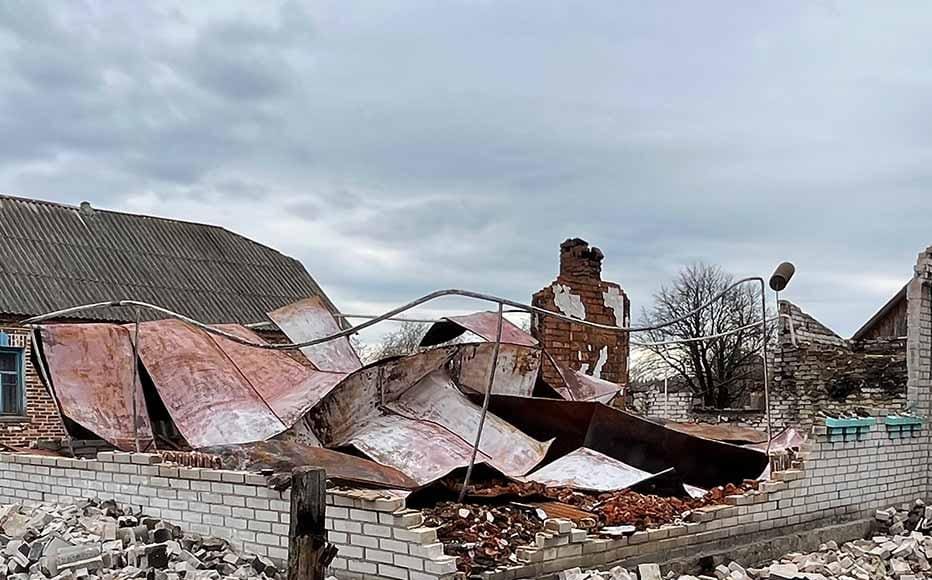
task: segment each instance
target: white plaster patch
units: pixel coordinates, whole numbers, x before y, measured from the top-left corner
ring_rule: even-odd
[[[604,346],[599,352],[597,360],[593,368],[592,376],[596,378],[602,378],[601,376],[602,370],[607,361],[608,355],[608,346]]]
[[[614,314],[615,322],[615,326],[627,326],[627,320],[624,320],[625,309],[624,308],[624,297],[618,287],[610,286],[607,292],[603,292],[603,297],[604,303],[607,308],[611,308]],[[622,317],[622,321],[618,319]]]
[[[582,320],[586,320],[586,314],[585,307],[579,296],[572,294],[567,286],[555,282],[552,287],[554,294],[554,302],[557,307],[563,314]]]

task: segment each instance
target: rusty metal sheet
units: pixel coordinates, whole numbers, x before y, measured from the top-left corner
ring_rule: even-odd
[[[306,423],[325,447],[354,447],[377,462],[394,467],[424,486],[456,469],[468,465],[481,409],[466,398],[453,382],[445,368],[458,346],[435,349],[407,357],[385,360],[351,374],[306,415]],[[504,473],[523,476],[539,462],[550,445],[532,439],[493,415],[487,415],[478,460]]]
[[[587,375],[577,370],[571,369],[560,364],[551,358],[550,359],[565,384],[561,387],[556,386],[552,387],[566,400],[581,401],[593,401],[607,404],[617,395],[623,391],[624,386]]]
[[[269,317],[285,334],[292,342],[302,342],[326,336],[342,330],[331,312],[318,297],[313,297],[286,306],[269,313]],[[301,351],[317,369],[328,372],[347,373],[357,370],[362,366],[358,356],[347,338],[344,337],[313,346],[302,348]]]
[[[455,352],[455,347],[443,347],[404,357],[382,360],[352,373],[329,392],[320,403],[310,410],[303,421],[318,438],[323,446],[330,447],[340,445],[351,437],[357,425],[371,418],[381,415],[380,407],[384,401],[394,400],[428,374],[446,365]]]
[[[472,447],[461,438],[440,426],[433,423],[395,415],[383,415],[358,426],[353,435],[347,442],[377,462],[397,469],[423,486],[443,477],[452,471],[467,465],[471,456]],[[488,463],[491,458],[480,452],[477,456],[477,463]]]
[[[128,331],[118,324],[55,324],[41,326],[40,333],[43,352],[53,389],[65,416],[122,450],[134,450],[132,406],[132,389],[134,360],[132,343]],[[140,444],[148,446],[153,438],[142,388],[137,377],[136,390]]]
[[[602,492],[624,490],[646,482],[658,476],[666,475],[667,470],[658,474],[652,474],[596,451],[582,447],[536,470],[522,479],[552,487],[565,487]]]
[[[656,473],[673,466],[684,483],[707,489],[728,483],[741,484],[744,480],[757,478],[767,464],[766,454],[752,449],[697,437],[658,425],[632,414],[599,403],[497,395],[493,395],[490,404],[490,411],[539,441],[555,438],[546,459],[552,461],[580,447],[587,447],[648,472]]]
[[[492,392],[498,394],[524,396],[531,396],[538,378],[541,362],[542,350],[530,347],[503,343],[500,348]],[[494,343],[461,344],[453,360],[452,373],[457,385],[471,392],[484,393],[488,385],[490,368],[494,353]]]
[[[280,441],[272,440],[240,445],[209,447],[199,451],[220,456],[222,468],[235,470],[260,471],[267,469],[277,473],[285,472],[290,473],[295,467],[306,466],[324,467],[328,480],[396,489],[412,490],[418,487],[418,483],[397,469],[377,463],[373,461],[333,450],[309,446],[294,442]]]
[[[346,377],[346,373],[334,373],[319,371],[302,364],[280,351],[263,350],[240,344],[219,336],[212,336],[215,342],[234,363],[246,379],[266,402],[285,425],[290,426],[321,400],[338,383]],[[255,342],[264,342],[256,333],[240,325],[228,324],[217,327],[230,333]]]
[[[490,342],[495,342],[497,335],[498,313],[485,311],[461,316],[446,317],[432,325],[422,339],[421,346],[434,346],[451,340],[469,331]],[[501,343],[506,344],[511,344],[532,347],[538,347],[538,341],[522,329],[503,317]]]
[[[669,428],[703,438],[738,444],[752,444],[763,443],[766,448],[767,433],[755,429],[727,424],[689,423],[684,423],[673,421],[663,421],[663,425]]]
[[[457,388],[447,372],[441,369],[429,374],[394,401],[386,404],[387,408],[399,415],[440,426],[459,437],[470,447],[477,433],[482,408],[467,399]],[[550,444],[535,440],[493,414],[487,414],[482,433],[479,450],[488,457],[488,463],[503,473],[510,476],[524,475],[541,462]]]
[[[266,439],[285,430],[286,426],[209,333],[177,320],[169,320],[140,323],[139,346],[140,356],[161,398],[179,431],[192,447],[253,442]]]

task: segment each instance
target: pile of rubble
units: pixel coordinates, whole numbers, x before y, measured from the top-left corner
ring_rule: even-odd
[[[494,506],[461,504],[450,502],[445,502],[425,511],[425,525],[437,528],[438,538],[444,545],[445,554],[459,556],[458,565],[459,570],[468,573],[476,570],[493,568],[499,565],[517,563],[515,552],[517,547],[533,544],[537,533],[544,530],[546,514],[538,510],[529,510],[510,505]]]
[[[438,539],[443,543],[446,555],[459,556],[458,569],[467,574],[517,562],[517,548],[534,544],[537,534],[545,531],[546,522],[550,517],[545,509],[521,502],[503,503],[512,498],[522,501],[536,499],[563,504],[563,508],[573,507],[581,518],[573,518],[576,527],[606,536],[627,535],[636,531],[682,521],[693,509],[722,502],[725,496],[742,493],[757,486],[750,482],[742,486],[729,485],[715,488],[700,499],[683,499],[645,494],[629,491],[603,493],[585,492],[568,488],[550,488],[534,483],[512,483],[471,490],[471,497],[500,502],[496,505],[466,504],[443,502],[424,510],[426,525],[438,528]]]
[[[681,575],[677,580],[827,580],[833,578],[845,580],[915,580],[932,578],[932,542],[932,509],[918,499],[909,510],[886,509],[876,511],[878,533],[870,538],[848,542],[840,546],[833,541],[822,544],[816,552],[787,554],[768,565],[746,568],[736,562],[718,566],[708,575],[693,576]],[[658,564],[643,564],[632,570],[616,567],[608,571],[584,571],[576,568],[560,573],[561,580],[663,580]],[[676,578],[671,574],[666,578]]]
[[[276,579],[281,575],[275,564],[263,557],[234,553],[225,540],[184,533],[181,528],[166,521],[122,509],[113,501],[96,502],[91,500],[68,505],[42,504],[27,506],[12,504],[0,507],[0,545],[0,576],[10,580],[34,580],[45,578],[60,580],[117,580],[143,578],[150,580],[219,580],[223,578],[250,579]]]

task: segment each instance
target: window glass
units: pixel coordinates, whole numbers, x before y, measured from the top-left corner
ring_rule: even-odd
[[[0,372],[5,371],[14,372],[18,372],[18,353],[11,351],[0,351]]]

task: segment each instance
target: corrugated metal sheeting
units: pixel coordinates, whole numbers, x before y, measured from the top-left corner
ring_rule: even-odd
[[[253,348],[172,319],[140,323],[138,344],[142,367],[152,386],[146,400],[159,401],[186,442],[194,448],[220,447],[244,464],[276,463],[297,464],[303,447],[307,457],[341,465],[341,451],[362,455],[339,472],[350,481],[370,477],[377,486],[403,482],[406,488],[425,486],[469,464],[482,415],[481,396],[488,386],[495,344],[488,342],[442,346],[405,357],[389,358],[363,367],[348,341],[342,339],[303,349],[306,365],[280,351]],[[604,405],[621,387],[571,370],[560,369],[565,383],[548,387],[568,400],[535,397],[544,352],[518,327],[509,327],[509,341],[501,344],[490,403],[475,458],[489,470],[511,478],[604,491],[669,479],[705,487],[756,477],[766,465],[766,456],[759,451],[695,437],[642,419]],[[51,381],[66,416],[122,448],[132,446],[131,407],[132,348],[131,325],[64,325],[46,325],[40,330]],[[312,340],[336,332],[338,323],[320,300],[312,297],[270,314],[292,341]],[[487,339],[491,322],[486,312],[440,323],[435,339],[466,328]],[[260,342],[259,336],[240,325],[219,327],[240,337]],[[104,357],[112,362],[100,369],[90,361]],[[142,436],[153,438],[147,422]],[[323,446],[331,452],[310,451]]]
[[[0,286],[0,314],[30,316],[88,303],[122,299],[133,299],[156,304],[208,323],[249,323],[267,320],[266,313],[303,298],[324,294],[299,261],[220,227],[89,208],[85,209],[47,202],[0,195],[0,274],[5,282]],[[79,318],[118,321],[134,321],[134,313],[127,308],[91,310],[75,316]],[[161,317],[142,310],[143,320]],[[332,304],[324,297],[324,303],[335,312]]]

